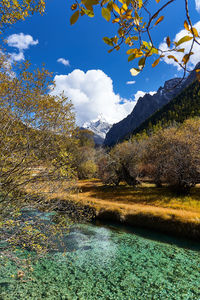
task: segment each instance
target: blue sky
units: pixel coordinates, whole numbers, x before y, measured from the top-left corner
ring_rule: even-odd
[[[115,29],[116,28],[101,17],[99,9],[96,12],[95,18],[81,17],[75,25],[70,26],[69,20],[72,13],[70,7],[73,1],[59,0],[48,0],[45,16],[35,15],[13,26],[5,32],[9,42],[8,49],[14,60],[18,60],[29,59],[35,67],[41,66],[44,62],[46,68],[54,74],[57,86],[55,93],[64,91],[74,104],[77,117],[77,123],[80,125],[86,121],[97,118],[101,114],[111,123],[118,121],[130,113],[139,95],[143,95],[143,93],[156,91],[165,81],[176,76],[181,76],[181,72],[173,65],[163,61],[155,68],[150,67],[154,59],[149,61],[144,70],[136,77],[131,76],[129,69],[135,66],[134,62],[128,62],[126,52],[127,48],[125,46],[118,51],[110,53],[106,51],[110,48],[101,40],[105,36],[112,37]],[[173,40],[177,34],[183,30],[183,23],[185,19],[184,0],[177,0],[166,10],[164,21],[158,25],[153,33],[153,37],[159,46],[168,34]],[[190,12],[193,24],[197,23],[200,31],[200,0],[189,0]],[[192,67],[200,58],[200,51],[196,52]],[[156,0],[151,0],[151,7],[156,7]],[[135,84],[126,84],[131,81],[135,81]]]

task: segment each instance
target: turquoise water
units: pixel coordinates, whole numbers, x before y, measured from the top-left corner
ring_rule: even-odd
[[[96,226],[91,224],[87,225],[75,225],[64,241],[68,252],[61,252],[52,253],[47,256],[34,261],[30,261],[28,267],[26,262],[23,258],[29,253],[21,253],[17,256],[22,258],[20,261],[1,257],[0,280],[0,300],[33,300],[45,299],[50,300],[69,299],[74,300],[79,299],[90,300],[101,299],[125,300],[172,299],[187,299],[200,300],[200,252],[198,248],[193,247],[189,241],[187,246],[184,242],[168,239],[162,235],[156,238],[147,232],[138,232],[134,234],[128,231],[121,230],[114,226]],[[24,275],[23,279],[17,278],[17,272],[23,269]]]

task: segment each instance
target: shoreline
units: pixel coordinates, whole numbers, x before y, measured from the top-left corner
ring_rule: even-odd
[[[200,242],[200,202],[198,196],[195,199],[195,203],[189,201],[189,204],[185,199],[179,208],[178,204],[179,198],[175,203],[171,200],[170,196],[162,202],[162,194],[159,199],[161,200],[157,201],[158,195],[154,195],[154,200],[147,198],[147,193],[143,194],[144,200],[139,193],[138,199],[133,199],[136,194],[142,190],[142,188],[134,189],[122,186],[117,188],[113,187],[104,187],[101,182],[97,180],[91,180],[89,181],[79,181],[79,187],[80,191],[77,198],[83,205],[91,207],[94,211],[94,218],[95,220],[115,222],[126,226],[143,228],[148,229],[178,237],[194,240]],[[197,194],[200,196],[200,190],[198,186]],[[147,188],[148,192],[152,188]],[[165,190],[162,188],[161,192]],[[156,187],[155,190],[157,192]]]
[[[123,225],[127,226],[147,229],[156,231],[160,233],[168,234],[172,236],[184,238],[200,242],[200,224],[189,222],[185,223],[181,221],[177,220],[173,218],[167,220],[162,218],[163,217],[147,215],[139,213],[135,214],[129,214],[125,216],[121,215],[116,211],[108,210],[104,210],[97,212],[94,220],[114,222]]]

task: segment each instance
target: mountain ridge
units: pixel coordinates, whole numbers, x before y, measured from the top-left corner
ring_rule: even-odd
[[[196,79],[196,69],[200,68],[200,63],[198,63],[188,77],[184,79],[180,78],[176,78],[170,79],[166,81],[163,87],[159,87],[158,91],[154,95],[146,94],[142,97],[140,97],[132,112],[125,118],[119,122],[113,125],[106,135],[104,143],[105,146],[113,146],[117,143],[121,141],[130,134],[138,127],[147,119],[157,111],[161,108],[168,103],[179,94]]]
[[[187,119],[192,117],[192,118],[200,116],[200,84],[198,81],[194,81],[191,85],[188,86],[178,95],[156,112],[147,119],[138,127],[130,134],[133,135],[143,132],[144,130],[148,133],[157,128],[161,128],[172,125],[175,123],[182,123]],[[130,135],[125,138],[129,139]],[[187,100],[190,99],[190,101]]]

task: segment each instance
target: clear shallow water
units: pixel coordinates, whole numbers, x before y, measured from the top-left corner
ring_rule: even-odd
[[[32,263],[32,271],[26,277],[24,281],[16,278],[17,270],[22,268],[12,261],[8,259],[1,258],[0,269],[0,299],[3,300],[36,300],[43,299],[52,300],[67,299],[74,300],[78,299],[91,300],[99,299],[110,300],[121,300],[176,299],[186,299],[200,300],[200,252],[198,247],[190,247],[190,241],[187,245],[178,240],[167,239],[172,244],[163,242],[167,238],[161,234],[155,241],[155,236],[150,238],[149,232],[139,231],[135,234],[127,231],[123,231],[116,227],[107,227],[90,225],[79,225],[73,228],[70,234],[66,237],[65,242],[68,252],[64,253],[60,252],[50,254],[46,257]],[[21,253],[21,259],[26,254]],[[159,238],[162,242],[158,241]]]

